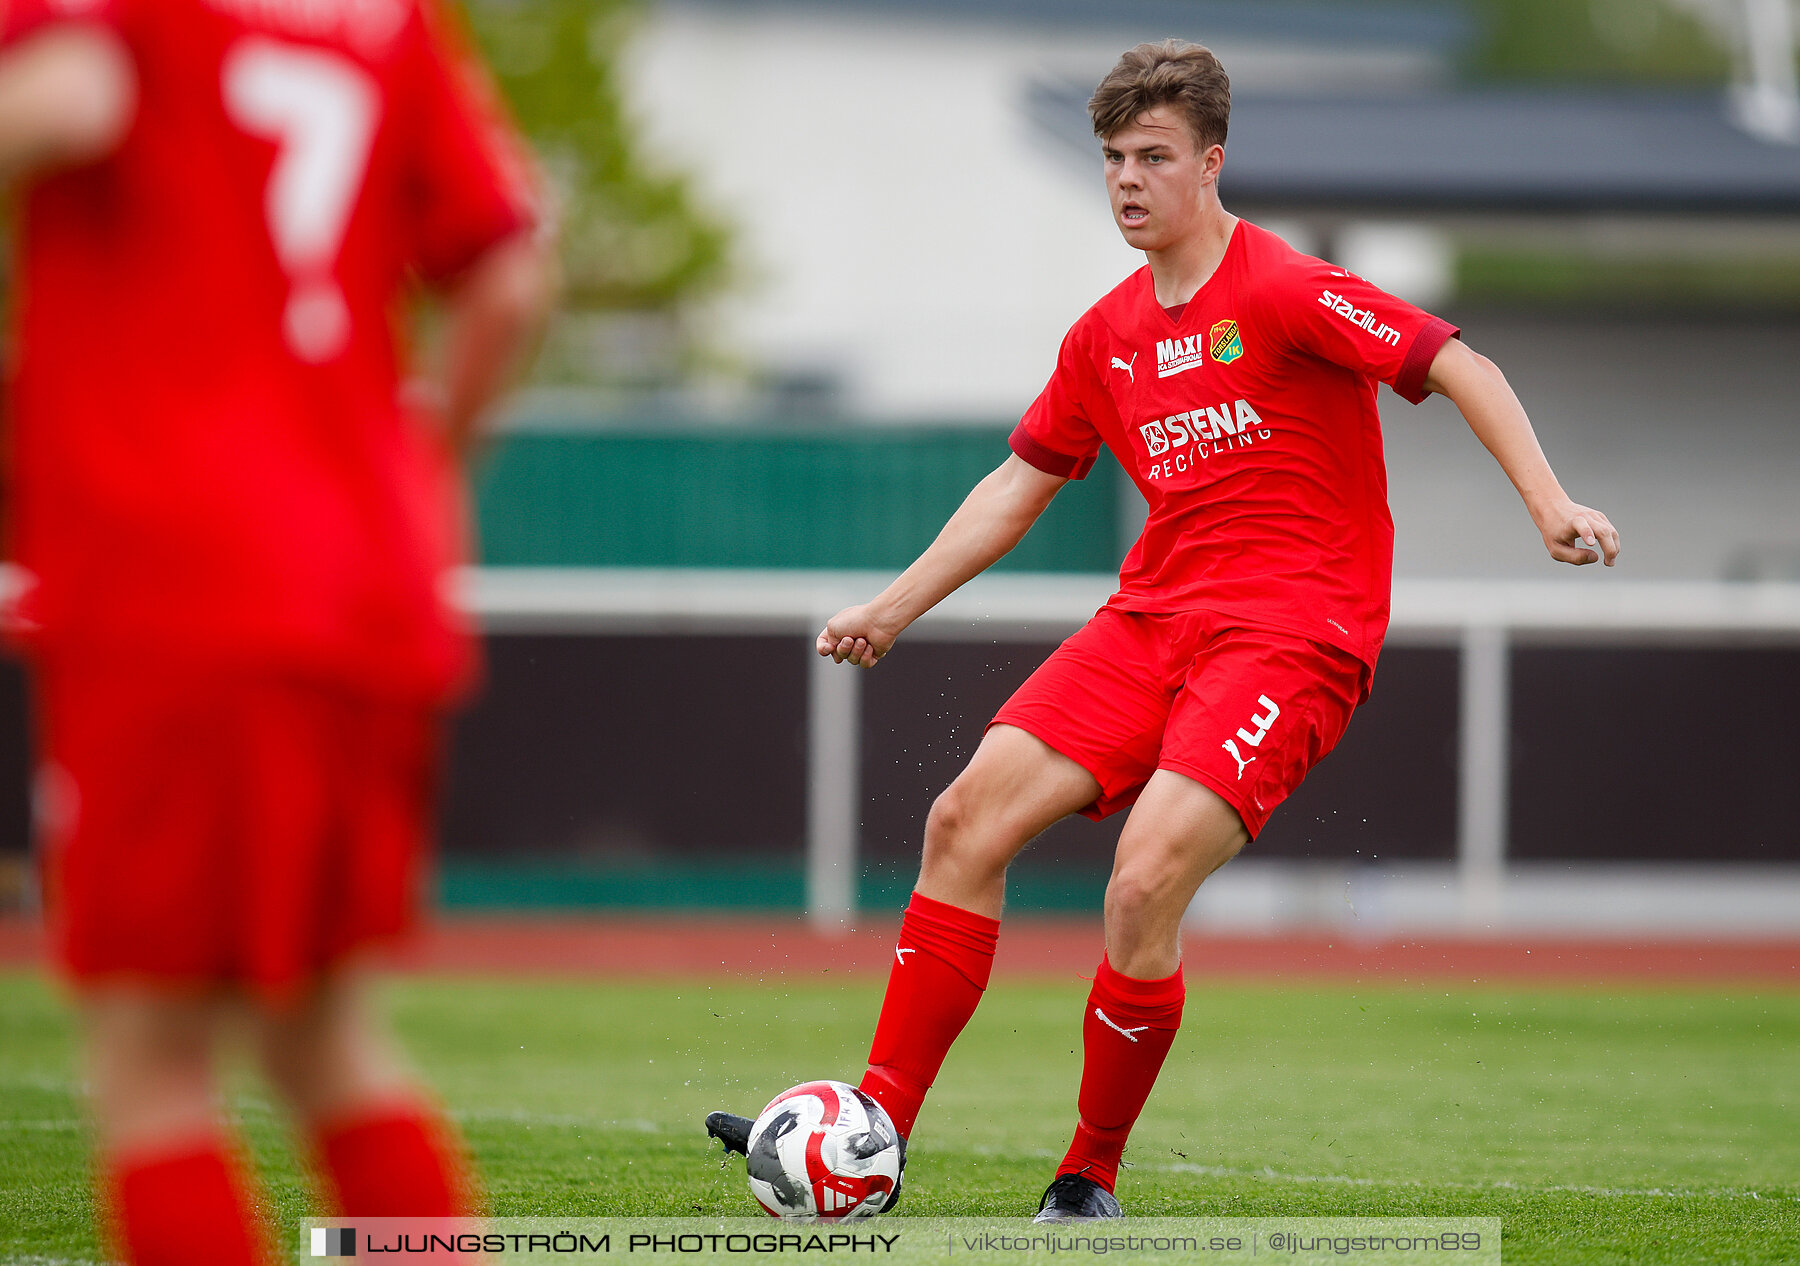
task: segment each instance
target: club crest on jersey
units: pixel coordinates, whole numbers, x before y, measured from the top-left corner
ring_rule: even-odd
[[[1212,325],[1209,336],[1209,347],[1212,358],[1220,364],[1229,364],[1242,357],[1244,352],[1238,324],[1234,319],[1226,319]]]

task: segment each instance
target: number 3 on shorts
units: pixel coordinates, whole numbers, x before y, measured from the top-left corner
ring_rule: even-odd
[[[380,92],[372,77],[352,60],[333,52],[252,35],[235,44],[223,61],[222,88],[225,110],[234,125],[250,135],[275,142],[278,151],[265,194],[265,213],[271,238],[290,287],[283,319],[284,340],[297,358],[313,364],[330,360],[344,350],[350,335],[350,312],[333,273],[351,212],[362,187],[380,110]]]

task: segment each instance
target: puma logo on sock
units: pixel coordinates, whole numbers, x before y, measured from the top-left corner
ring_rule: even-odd
[[[1101,1008],[1096,1007],[1094,1013],[1101,1021],[1134,1044],[1140,1040],[1134,1035],[1144,1031],[1151,1026],[1143,1025],[1128,1029],[1120,1026],[1107,1016]]]

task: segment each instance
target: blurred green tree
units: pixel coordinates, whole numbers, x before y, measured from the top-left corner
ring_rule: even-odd
[[[461,0],[469,26],[519,124],[535,146],[557,198],[564,279],[563,308],[571,314],[621,314],[651,338],[681,342],[679,314],[685,306],[719,292],[731,275],[730,227],[700,206],[685,176],[647,164],[623,101],[616,59],[643,7],[638,0]],[[566,362],[559,371],[552,355],[549,377],[590,376]],[[683,352],[667,347],[653,359],[667,371]],[[600,378],[618,378],[603,365],[595,367]],[[599,345],[620,342],[601,334]]]
[[[1692,9],[1659,0],[1476,0],[1472,8],[1484,33],[1472,49],[1467,68],[1475,77],[1493,80],[1565,80],[1614,83],[1717,85],[1724,82],[1731,62],[1716,33],[1699,20]]]

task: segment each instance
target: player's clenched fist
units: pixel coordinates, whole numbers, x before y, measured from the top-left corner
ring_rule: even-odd
[[[869,603],[847,608],[831,618],[817,640],[817,651],[822,656],[830,656],[838,663],[849,662],[860,667],[871,668],[890,650],[898,635],[897,631],[886,628],[872,616]]]

